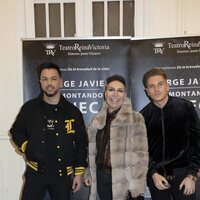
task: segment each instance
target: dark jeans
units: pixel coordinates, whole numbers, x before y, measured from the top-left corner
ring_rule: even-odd
[[[100,200],[112,200],[112,177],[111,172],[102,170],[97,170],[97,189]],[[133,200],[144,200],[144,197],[140,196],[136,198],[133,198]]]
[[[200,178],[198,178],[198,180],[196,182],[196,199],[199,200],[200,200]]]
[[[71,184],[71,179],[70,177],[66,177],[66,179],[62,179],[59,183],[55,184],[44,185],[40,185],[39,182],[37,185],[25,180],[25,183],[23,189],[22,196],[21,200],[42,200],[45,198],[49,198],[46,196],[48,191],[51,200],[70,200]]]
[[[111,172],[107,171],[108,172],[101,170],[97,170],[97,190],[100,200],[112,200],[112,177]]]
[[[88,187],[83,184],[82,183],[81,189],[75,193],[71,193],[71,200],[88,200],[89,198],[89,189],[91,188]]]
[[[181,173],[181,170],[180,173],[174,174],[169,178],[171,179],[167,179],[171,186],[169,189],[163,190],[158,190],[155,186],[151,177],[148,174],[147,182],[151,195],[152,200],[196,200],[195,195],[196,194],[194,194],[187,196],[183,194],[184,187],[182,190],[179,190],[179,187],[182,181],[186,176],[185,172]]]
[[[142,196],[140,196],[136,198],[133,198],[133,200],[144,200],[144,197]]]

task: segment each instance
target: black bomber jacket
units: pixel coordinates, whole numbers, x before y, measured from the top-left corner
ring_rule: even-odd
[[[151,102],[140,111],[144,117],[147,129],[147,133],[149,146],[149,156],[150,160],[149,165],[149,172],[151,175],[156,172],[157,172],[163,175],[167,174],[171,174],[173,169],[180,168],[186,168],[188,176],[190,174],[196,176],[197,172],[200,167],[200,122],[195,108],[191,102],[180,98],[174,97],[169,97],[168,101],[162,109],[158,107],[152,102]]]
[[[56,107],[55,112],[55,137],[57,168],[57,172],[59,176],[65,175],[69,175],[74,172],[75,175],[82,174],[87,166],[86,160],[87,154],[87,136],[84,121],[80,110],[70,103],[61,95],[60,100]],[[45,172],[45,164],[46,123],[46,114],[42,97],[42,94],[39,97],[31,100],[25,103],[22,107],[17,117],[10,130],[10,133],[14,142],[20,151],[24,153],[26,157],[27,161],[27,165],[36,171],[43,173]]]

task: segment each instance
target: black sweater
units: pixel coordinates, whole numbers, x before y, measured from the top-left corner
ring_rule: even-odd
[[[173,169],[178,168],[187,168],[187,174],[195,175],[200,167],[200,122],[196,110],[191,102],[180,98],[173,97],[169,97],[169,99],[165,106],[161,109],[151,102],[140,111],[144,117],[147,129],[147,133],[149,146],[149,155],[150,159],[149,166],[149,170],[150,174],[157,172],[163,175],[167,174],[171,174]]]

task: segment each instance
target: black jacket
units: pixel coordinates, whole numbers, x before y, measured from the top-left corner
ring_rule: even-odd
[[[72,104],[67,101],[62,95],[60,100],[55,109],[54,116],[55,145],[57,173],[60,176],[70,174],[75,170],[75,174],[83,173],[87,164],[86,161],[87,152],[86,148],[87,142],[87,136],[85,127],[82,115],[78,108],[77,108]],[[16,144],[20,151],[24,152],[23,146],[27,143],[24,154],[25,153],[27,161],[27,165],[36,171],[43,173],[45,172],[45,159],[48,153],[48,150],[46,146],[47,140],[47,115],[42,97],[42,94],[39,97],[29,101],[24,104],[21,109],[10,131],[13,140],[15,144]]]
[[[186,168],[188,174],[196,175],[200,165],[200,122],[196,110],[191,102],[180,98],[173,97],[169,97],[169,99],[165,106],[161,109],[151,102],[140,111],[144,117],[147,129],[147,133],[149,146],[149,155],[150,159],[149,168],[149,172],[151,175],[156,172],[157,172],[163,175],[167,174],[171,174],[173,169],[178,168]]]

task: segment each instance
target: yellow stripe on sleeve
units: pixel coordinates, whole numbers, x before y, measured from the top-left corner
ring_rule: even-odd
[[[85,167],[75,167],[75,175],[80,175],[84,173],[85,171]]]
[[[27,146],[28,141],[26,141],[22,144],[21,149],[21,151],[24,153],[26,149],[26,144]]]

